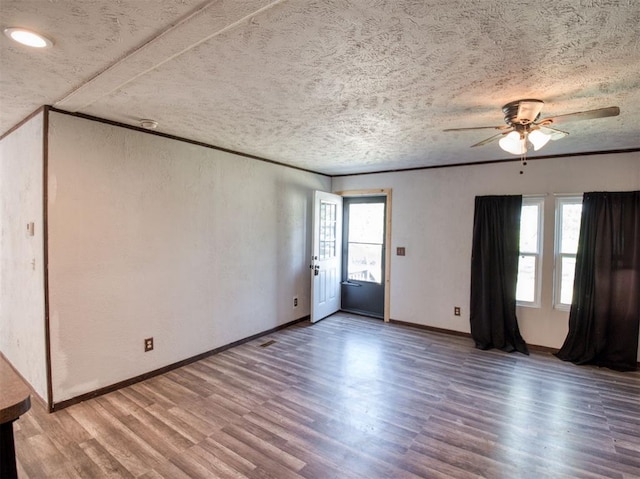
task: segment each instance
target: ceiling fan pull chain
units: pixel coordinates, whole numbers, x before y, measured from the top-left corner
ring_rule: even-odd
[[[524,168],[527,164],[527,151],[525,148],[525,150],[522,154],[520,160],[521,158],[521,169],[519,173],[522,175],[524,172]]]

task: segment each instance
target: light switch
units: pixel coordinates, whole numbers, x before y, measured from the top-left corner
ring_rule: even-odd
[[[35,230],[34,222],[31,222],[27,224],[27,232],[28,236],[34,236]]]
[[[397,247],[397,256],[405,256],[406,252],[405,247]]]

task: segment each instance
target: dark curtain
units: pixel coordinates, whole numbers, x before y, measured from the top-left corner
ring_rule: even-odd
[[[594,192],[584,194],[580,234],[577,254],[572,306],[570,311],[568,336],[557,355],[560,359],[580,364],[596,364],[618,370],[637,370],[637,353],[640,322],[640,191],[630,192]]]
[[[485,196],[475,198],[475,205],[471,276],[471,296],[470,313],[471,333],[477,348],[485,350],[495,348],[509,352],[516,351],[528,354],[528,348],[519,331],[516,315],[516,290],[519,256],[519,243],[522,196]]]

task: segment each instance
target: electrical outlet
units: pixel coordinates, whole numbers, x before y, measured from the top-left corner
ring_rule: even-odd
[[[296,295],[293,299],[293,307],[296,308],[298,307],[298,298]]]
[[[154,349],[154,342],[153,337],[149,338],[146,338],[144,341],[144,351],[146,352],[150,351]]]
[[[457,306],[455,306],[454,309],[454,315],[456,316],[460,316],[461,314],[461,308]]]

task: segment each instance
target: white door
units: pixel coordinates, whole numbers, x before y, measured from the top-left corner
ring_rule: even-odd
[[[311,322],[315,322],[332,314],[340,309],[341,296],[340,291],[342,255],[342,197],[337,195],[316,190],[314,202],[311,275],[312,280],[311,289]]]

